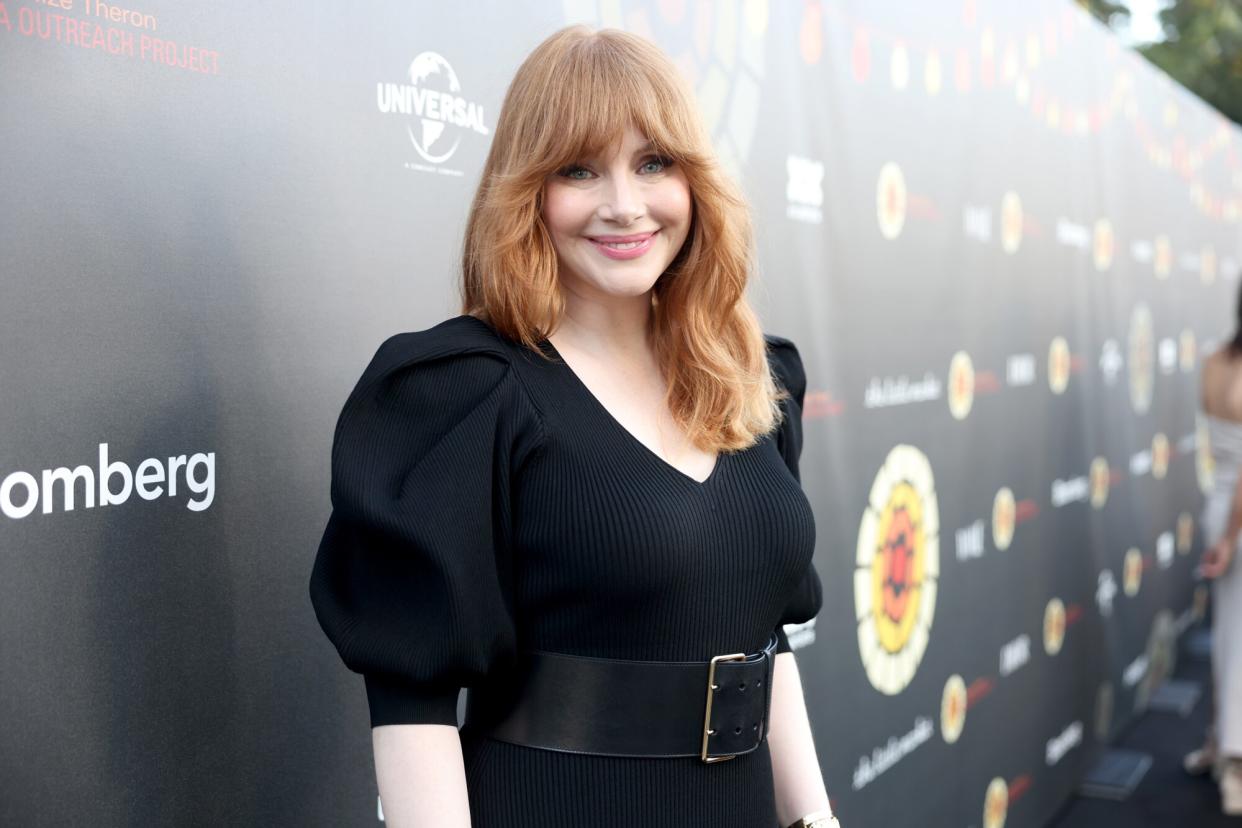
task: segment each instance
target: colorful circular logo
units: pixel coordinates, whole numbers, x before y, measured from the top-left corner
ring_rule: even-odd
[[[939,571],[939,522],[938,503],[931,466],[925,455],[911,445],[898,445],[891,450],[872,485],[858,537],[854,590],[860,655],[870,682],[880,691],[891,696],[901,692],[911,681],[926,650],[934,617]]]
[[[1135,307],[1131,315],[1128,338],[1129,362],[1130,396],[1133,409],[1138,414],[1146,413],[1151,406],[1154,369],[1154,341],[1152,315],[1146,305],[1139,304]]]
[[[1058,336],[1053,339],[1050,345],[1048,359],[1048,378],[1050,390],[1055,394],[1062,394],[1067,388],[1070,374],[1071,356],[1068,344],[1065,338]]]
[[[1170,456],[1170,446],[1167,437],[1159,432],[1154,435],[1151,448],[1152,464],[1152,474],[1155,479],[1164,479],[1167,473]]]
[[[1053,597],[1046,606],[1043,624],[1043,640],[1045,652],[1050,656],[1055,656],[1061,651],[1064,640],[1066,627],[1066,611],[1063,603],[1060,599]]]
[[[948,382],[949,387],[948,400],[951,413],[955,419],[961,420],[967,417],[972,407],[975,387],[975,374],[970,356],[964,351],[958,351],[951,359]]]
[[[941,719],[941,730],[944,741],[949,744],[955,743],[963,731],[967,708],[967,689],[963,678],[957,674],[952,674],[947,681],[942,692]]]
[[[992,527],[993,543],[995,548],[1002,551],[1008,549],[1014,537],[1016,521],[1016,502],[1012,491],[1008,487],[1003,487],[995,494],[992,515]]]
[[[1123,590],[1128,597],[1134,597],[1140,591],[1143,569],[1142,553],[1136,548],[1130,548],[1126,553],[1123,565]]]
[[[1007,817],[1008,801],[1008,788],[1004,779],[998,777],[992,779],[988,786],[985,797],[983,820],[983,828],[1003,828]]]
[[[888,162],[881,168],[877,185],[877,217],[880,231],[884,238],[891,240],[895,239],[902,233],[907,211],[907,191],[904,176],[901,169],[896,163]]]
[[[1107,502],[1110,490],[1111,472],[1107,460],[1103,457],[1097,457],[1091,462],[1089,475],[1090,493],[1090,502],[1094,509],[1102,509]]]

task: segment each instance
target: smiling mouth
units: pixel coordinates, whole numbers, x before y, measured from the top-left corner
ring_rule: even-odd
[[[659,231],[653,231],[649,233],[621,236],[606,236],[588,237],[589,240],[605,248],[622,251],[635,249],[645,244]]]

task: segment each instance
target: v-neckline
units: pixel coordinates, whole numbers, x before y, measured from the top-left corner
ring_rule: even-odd
[[[707,477],[700,481],[673,465],[639,439],[620,422],[578,375],[564,358],[550,339],[544,339],[544,343],[555,355],[569,376],[571,380],[614,428],[625,438],[660,465],[696,487],[705,489],[718,475],[728,454],[724,452],[718,451],[712,468]]]

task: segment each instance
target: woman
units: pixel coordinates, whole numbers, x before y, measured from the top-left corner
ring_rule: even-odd
[[[1205,359],[1202,373],[1201,403],[1207,421],[1214,465],[1214,484],[1203,509],[1201,521],[1207,545],[1199,571],[1212,581],[1213,617],[1213,664],[1215,715],[1204,746],[1186,757],[1185,766],[1192,773],[1205,773],[1213,769],[1219,780],[1223,811],[1229,815],[1242,815],[1242,573],[1234,561],[1242,530],[1242,419],[1242,288],[1237,299],[1238,330],[1231,341]]]
[[[389,825],[480,826],[834,826],[810,733],[797,667],[780,625],[810,620],[821,609],[821,585],[811,561],[815,526],[798,474],[805,375],[793,343],[762,333],[743,293],[752,267],[746,206],[712,158],[710,143],[672,63],[650,43],[623,32],[570,27],[549,37],[525,60],[507,92],[464,238],[464,315],[384,342],[340,414],[332,454],[332,511],[311,578],[311,595],[318,618],[348,667],[365,676],[381,802]],[[457,731],[457,696],[469,687],[465,724]]]

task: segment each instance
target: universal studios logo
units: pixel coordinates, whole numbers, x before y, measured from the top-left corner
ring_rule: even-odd
[[[438,53],[428,51],[420,54],[409,65],[407,83],[377,82],[377,107],[382,114],[403,117],[408,136],[422,162],[406,162],[406,168],[449,175],[461,176],[463,172],[442,167],[456,152],[464,135],[471,131],[485,136],[490,134],[484,122],[484,111],[482,105],[461,96],[461,84],[452,66]]]

